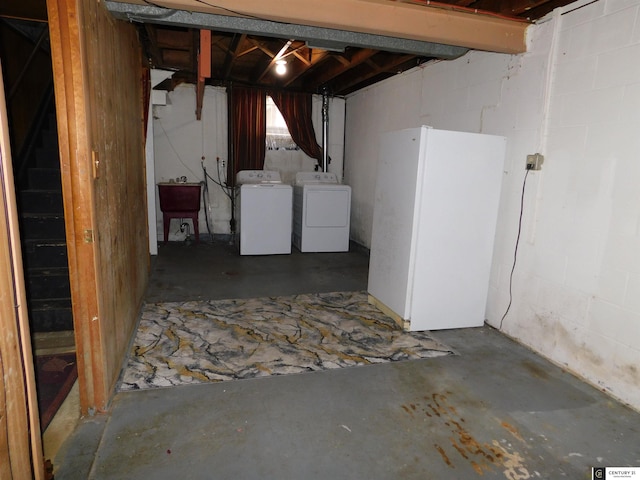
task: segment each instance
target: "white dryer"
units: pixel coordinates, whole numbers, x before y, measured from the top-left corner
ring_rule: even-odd
[[[236,184],[240,185],[239,204],[239,217],[238,221],[240,237],[240,255],[291,254],[292,204],[292,186],[281,182],[279,171],[245,170],[237,173]]]
[[[335,173],[321,172],[298,172],[294,188],[293,215],[293,226],[292,243],[302,252],[340,252],[349,250],[350,209],[351,203],[351,186],[339,184]]]

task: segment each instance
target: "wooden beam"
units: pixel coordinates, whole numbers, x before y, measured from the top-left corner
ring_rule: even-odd
[[[308,82],[308,85],[316,88],[343,73],[365,62],[379,52],[377,50],[365,49],[355,51],[355,54],[349,59],[344,58],[342,55],[333,57],[337,60],[343,59],[347,61],[346,65],[341,62],[340,64],[335,64],[331,67],[327,67],[323,68],[322,72],[312,77],[313,81]]]
[[[196,116],[197,120],[201,120],[205,83],[206,78],[211,78],[211,30],[200,30],[200,47],[198,55],[198,78],[196,88]]]
[[[311,65],[311,61],[305,56],[300,52],[303,50],[309,51],[310,49],[304,45],[304,44],[296,48],[287,54],[286,56],[291,56],[291,55],[295,56],[298,60],[304,64],[304,65],[309,66]]]
[[[296,65],[287,72],[287,80],[284,85],[287,86],[293,85],[298,79],[303,78],[309,72],[324,62],[329,58],[328,52],[324,50],[317,50],[312,52],[311,57],[308,68],[300,65]]]
[[[566,5],[566,2],[562,0],[551,0],[546,2],[545,2],[536,7],[532,7],[526,10],[527,16],[531,18],[540,18],[545,15],[551,12],[556,8],[563,7]]]
[[[276,55],[269,54],[271,58],[267,65],[263,67],[262,72],[258,78],[256,82],[261,82],[265,76],[272,73],[273,68],[277,61],[283,59],[287,50],[290,46],[294,40],[288,40],[280,49]],[[266,53],[267,50],[263,49],[262,51]]]
[[[201,78],[211,78],[211,30],[200,30],[200,46],[198,62],[198,76]]]
[[[227,51],[222,72],[221,79],[227,80],[231,72],[231,70],[239,53],[239,47],[243,44],[247,34],[234,34],[231,42]]]
[[[501,14],[512,16],[520,15],[532,9],[537,8],[549,1],[550,0],[511,0],[509,1],[502,1],[499,5],[499,10]],[[495,6],[495,0],[483,0],[473,3],[473,8],[477,8],[481,10],[488,9],[494,10]]]
[[[147,34],[148,38],[148,43],[146,46],[151,57],[153,64],[158,65],[162,65],[163,60],[162,55],[158,47],[157,34],[157,27],[151,24],[145,23],[144,28]]]
[[[201,120],[203,104],[204,91],[205,87],[205,83],[204,79],[198,78],[196,86],[196,118],[198,121]]]
[[[374,61],[373,57],[367,58],[364,62],[370,69],[368,72],[345,79],[341,82],[336,83],[336,89],[345,90],[356,86],[369,79],[381,74],[387,73],[393,70],[393,68],[403,64],[415,57],[408,55],[404,56],[394,56],[392,60],[381,65]]]
[[[260,47],[256,45],[254,45],[252,46],[239,52],[237,56],[237,58],[247,55],[255,51],[256,50],[260,49]],[[246,35],[245,38],[247,38]]]
[[[211,2],[204,0],[155,0],[154,5],[175,9],[208,13],[226,16],[234,15],[295,24],[388,36],[464,47],[473,49],[513,54],[526,52],[526,30],[529,24],[525,22],[492,16],[431,6],[397,2],[390,0],[245,0],[241,2],[234,0],[218,0]],[[144,4],[144,0],[128,0],[124,3]]]

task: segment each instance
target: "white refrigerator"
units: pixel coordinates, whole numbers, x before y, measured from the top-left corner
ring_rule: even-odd
[[[416,331],[480,326],[484,323],[495,232],[504,166],[506,139],[498,136],[439,130],[424,126],[385,134],[381,137],[374,205],[368,286],[369,300],[389,314],[406,329]]]

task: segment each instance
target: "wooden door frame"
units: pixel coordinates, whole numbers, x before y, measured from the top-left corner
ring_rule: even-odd
[[[99,317],[100,301],[98,279],[99,261],[93,236],[96,215],[95,206],[94,175],[90,133],[88,72],[86,70],[84,38],[81,23],[83,2],[79,0],[47,0],[56,105],[65,222],[78,371],[78,379],[81,413],[85,415],[105,410],[109,399],[108,384],[104,369],[104,347]]]
[[[0,65],[0,332],[0,428],[0,479],[17,480],[32,478],[39,480],[44,478],[44,469],[42,441],[35,384],[35,374],[26,300],[19,227],[8,130],[8,122],[3,85],[2,70]]]

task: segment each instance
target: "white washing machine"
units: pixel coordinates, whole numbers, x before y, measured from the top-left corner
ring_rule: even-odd
[[[339,184],[335,173],[321,172],[298,172],[296,176],[296,180],[294,188],[293,223],[292,242],[302,252],[340,252],[349,250],[349,238],[351,195],[351,186]]]
[[[252,170],[239,171],[236,178],[236,184],[240,185],[239,204],[239,217],[238,222],[240,234],[240,255],[291,254],[292,204],[292,186],[281,182],[279,173],[274,171]]]

